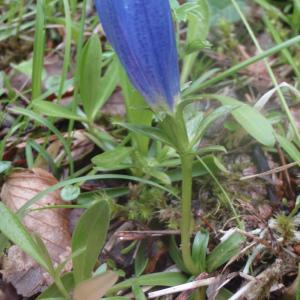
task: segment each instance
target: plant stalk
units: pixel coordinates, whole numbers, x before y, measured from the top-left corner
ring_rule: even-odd
[[[62,282],[60,276],[56,276],[55,281],[55,283],[58,289],[65,298],[66,299],[68,300],[71,299],[70,296]]]
[[[191,208],[192,188],[192,173],[193,155],[188,153],[181,155],[182,180],[182,192],[181,215],[182,213],[181,220],[181,245],[182,255],[185,266],[193,275],[197,275],[199,273],[192,259],[191,252],[190,240],[191,236],[191,221],[192,217],[191,213],[192,207]]]

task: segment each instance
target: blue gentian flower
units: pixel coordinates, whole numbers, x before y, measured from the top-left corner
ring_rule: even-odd
[[[95,0],[97,10],[104,30],[108,40],[116,52],[132,83],[144,97],[151,106],[167,106],[172,109],[175,101],[178,96],[180,91],[179,82],[179,73],[178,60],[175,35],[169,0]]]

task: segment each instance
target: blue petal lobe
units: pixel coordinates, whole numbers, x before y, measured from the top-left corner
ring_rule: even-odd
[[[169,4],[169,0],[96,0],[96,7],[100,17],[104,30],[109,41],[115,50],[129,77],[134,85],[142,94],[150,104],[155,105],[165,103],[171,108],[173,107],[174,99],[179,93],[179,77],[178,60],[174,30],[171,12]]]

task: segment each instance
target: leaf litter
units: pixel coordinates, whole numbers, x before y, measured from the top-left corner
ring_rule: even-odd
[[[43,209],[50,205],[59,205],[63,204],[59,191],[56,191],[48,194],[31,206],[31,211],[26,214],[22,220],[23,223],[30,233],[39,235],[46,247],[54,264],[57,265],[63,262],[71,256],[71,236],[68,227],[69,222],[68,217],[68,210],[59,208],[53,209]],[[52,281],[49,275],[32,259],[17,246],[14,245],[9,248],[7,254],[4,258],[3,268],[2,272],[4,280],[11,283],[21,295],[29,297],[45,289]],[[58,182],[50,173],[42,169],[33,169],[31,170],[22,170],[16,171],[9,175],[2,188],[1,195],[2,200],[13,212],[17,212],[25,203],[39,193]],[[67,272],[72,269],[72,265],[68,262],[62,272]]]

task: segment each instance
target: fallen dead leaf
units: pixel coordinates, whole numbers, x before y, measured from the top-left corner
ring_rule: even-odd
[[[24,216],[23,223],[26,228],[32,233],[38,234],[41,238],[46,246],[54,264],[54,266],[66,260],[71,255],[71,247],[70,249],[71,237],[68,228],[68,214],[66,209],[48,209],[46,210],[33,211]],[[34,261],[29,257],[17,246],[12,246],[8,251],[8,255],[4,258],[3,269],[3,279],[13,285],[16,289],[18,293],[26,297],[29,297],[45,289],[52,281],[48,274]],[[57,183],[56,178],[46,171],[41,169],[28,170],[14,171],[8,178],[2,188],[1,195],[2,200],[11,210],[15,212],[29,200],[42,191]],[[30,207],[33,209],[41,208],[49,205],[56,205],[63,204],[58,190],[49,194]],[[63,272],[70,271],[72,267],[70,262],[64,268]]]
[[[75,289],[73,295],[73,299],[76,300],[83,300],[81,299],[90,300],[95,300],[102,299],[102,298],[111,287],[116,283],[118,279],[118,275],[111,271],[109,271],[96,277],[90,279],[79,284]]]

